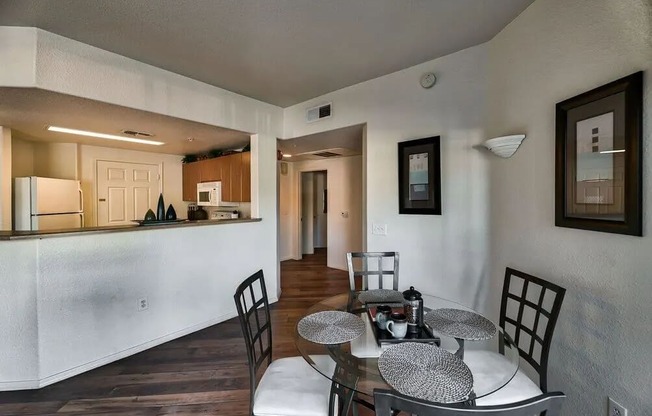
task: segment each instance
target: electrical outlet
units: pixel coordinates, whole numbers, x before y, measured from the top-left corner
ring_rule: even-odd
[[[608,403],[608,416],[627,416],[627,409],[615,401],[611,398],[609,398]]]
[[[372,226],[372,234],[377,235],[387,235],[387,225],[385,224],[378,224],[374,223]]]
[[[148,299],[145,297],[138,299],[138,310],[141,311],[147,310],[149,306]]]

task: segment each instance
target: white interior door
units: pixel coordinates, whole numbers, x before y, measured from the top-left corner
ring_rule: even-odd
[[[314,254],[313,237],[313,217],[314,213],[313,202],[314,184],[312,172],[303,172],[301,175],[301,226],[302,254]]]
[[[129,224],[135,219],[143,219],[149,208],[156,212],[156,206],[161,189],[160,169],[158,165],[108,161],[97,161],[97,218],[98,226]]]

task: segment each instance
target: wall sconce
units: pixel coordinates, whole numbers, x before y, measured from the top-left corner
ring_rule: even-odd
[[[484,146],[493,153],[498,156],[504,158],[508,158],[512,156],[516,151],[519,147],[524,139],[526,138],[526,134],[519,134],[515,135],[504,136],[490,139],[484,142]]]

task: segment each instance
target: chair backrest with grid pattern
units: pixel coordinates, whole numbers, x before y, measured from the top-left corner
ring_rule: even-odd
[[[376,416],[393,416],[395,411],[402,411],[408,414],[417,414],[421,416],[530,416],[546,411],[545,416],[561,416],[561,404],[565,398],[564,393],[549,393],[524,401],[495,406],[486,406],[476,407],[463,404],[452,404],[448,405],[426,402],[387,390],[374,390],[374,399]]]
[[[361,277],[361,290],[369,290],[369,276],[376,276],[378,279],[378,288],[383,289],[383,284],[384,276],[392,276],[392,290],[398,290],[399,264],[399,252],[353,252],[347,254],[347,261],[351,291],[356,290],[355,283],[355,277]],[[354,263],[354,259],[361,259],[361,269],[356,269]],[[387,262],[383,261],[388,258],[391,264],[387,268]]]
[[[543,392],[547,392],[547,370],[549,351],[554,330],[566,290],[558,285],[517,270],[510,268],[506,268],[501,304],[500,325],[511,336],[519,350],[520,356],[528,362],[537,372],[540,378],[540,387]]]
[[[268,300],[264,278],[263,271],[259,270],[239,285],[234,296],[235,302],[244,337],[247,352],[250,374],[250,409],[253,409],[253,401],[255,389],[257,385],[257,374],[263,364],[270,365],[272,357],[272,332]]]

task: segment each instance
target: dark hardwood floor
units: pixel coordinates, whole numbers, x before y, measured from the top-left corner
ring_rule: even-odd
[[[240,326],[235,318],[86,373],[41,389],[12,392],[0,392],[0,415],[117,415],[140,416],[163,415],[247,415],[249,394],[247,362]],[[298,355],[293,339],[296,322],[307,308],[323,298],[346,291],[348,287],[347,272],[326,268],[326,249],[320,249],[313,255],[304,256],[304,261],[284,261],[281,267],[282,295],[280,301],[272,306],[274,358]]]

